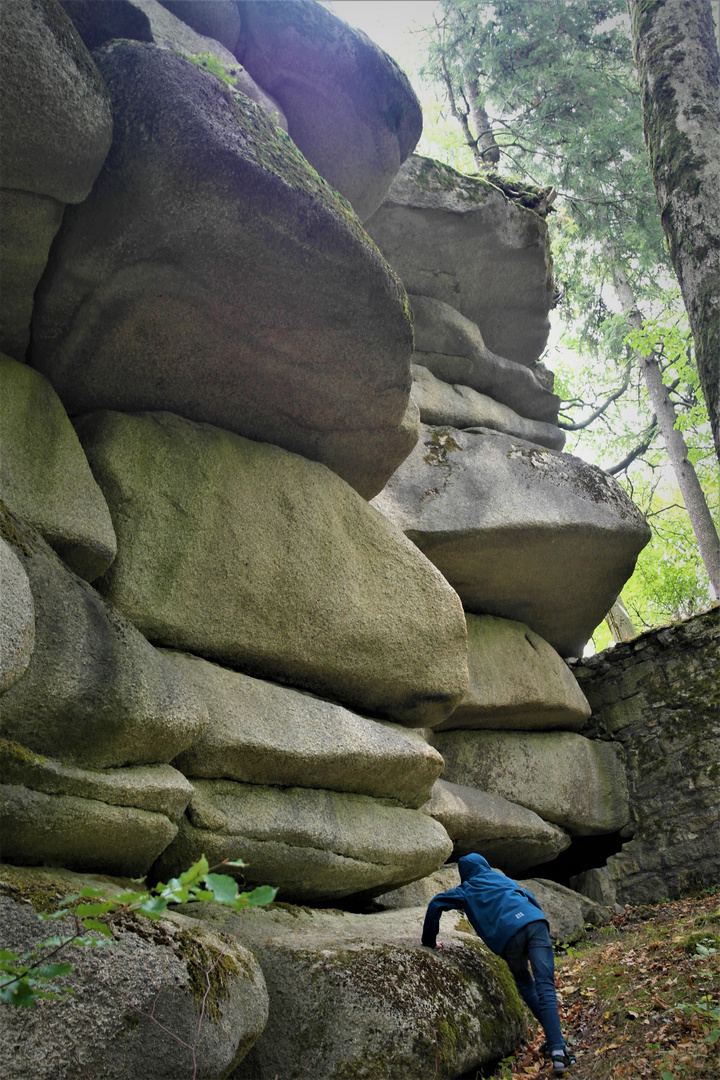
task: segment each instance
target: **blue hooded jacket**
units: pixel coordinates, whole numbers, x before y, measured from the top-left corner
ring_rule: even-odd
[[[533,894],[523,889],[513,880],[493,870],[485,858],[475,853],[459,858],[458,865],[461,881],[460,886],[437,895],[429,902],[423,928],[422,945],[435,947],[442,912],[454,909],[463,910],[474,929],[492,952],[501,955],[509,939],[520,929],[531,922],[547,920]]]

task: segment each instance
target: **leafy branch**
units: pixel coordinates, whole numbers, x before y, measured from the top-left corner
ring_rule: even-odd
[[[221,867],[245,867],[241,860],[224,860],[211,869],[204,855],[180,876],[142,891],[132,890],[109,895],[105,888],[89,886],[63,900],[54,913],[38,915],[45,922],[73,916],[76,923],[76,932],[65,936],[50,936],[23,954],[5,949],[0,951],[0,1001],[18,1007],[35,1008],[38,1000],[51,1000],[72,993],[71,989],[58,986],[56,980],[69,976],[74,966],[66,961],[55,961],[58,955],[70,946],[87,946],[94,947],[113,944],[113,924],[130,914],[143,915],[152,920],[160,920],[170,904],[182,904],[194,901],[218,904],[238,911],[248,907],[262,907],[274,901],[277,890],[269,886],[261,886],[249,892],[239,892],[235,879],[226,874],[214,873]]]

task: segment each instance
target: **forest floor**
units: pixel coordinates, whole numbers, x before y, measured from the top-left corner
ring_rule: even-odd
[[[720,1080],[720,887],[703,893],[646,907],[629,907],[608,926],[588,932],[587,939],[558,951],[556,966],[563,1031],[577,1057],[577,1065],[565,1074],[569,1080]],[[539,1049],[544,1037],[539,1030],[533,1039],[489,1073],[479,1074],[498,1080],[544,1080],[553,1073]]]

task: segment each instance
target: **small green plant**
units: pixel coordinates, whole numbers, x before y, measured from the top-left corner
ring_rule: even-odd
[[[186,57],[190,62],[215,76],[228,86],[235,87],[237,84],[237,68],[227,68],[221,59],[211,52],[203,52],[195,55]]]
[[[145,890],[131,890],[111,895],[103,888],[90,886],[64,899],[54,913],[38,915],[41,920],[51,921],[71,916],[76,920],[76,933],[62,937],[52,935],[23,954],[5,949],[0,951],[0,1001],[18,1007],[35,1008],[38,1000],[51,1000],[73,992],[70,988],[58,986],[57,980],[68,976],[74,968],[70,962],[55,959],[69,946],[86,946],[95,947],[113,944],[112,924],[128,914],[143,915],[152,920],[161,919],[169,905],[197,901],[227,906],[237,911],[250,907],[266,906],[274,900],[277,890],[269,886],[261,886],[249,892],[239,892],[235,878],[213,872],[222,867],[245,867],[241,860],[226,860],[211,869],[204,855],[179,877]],[[138,885],[145,879],[135,879]]]

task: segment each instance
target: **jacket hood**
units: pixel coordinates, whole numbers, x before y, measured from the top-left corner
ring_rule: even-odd
[[[472,877],[482,877],[487,873],[494,874],[487,860],[483,856],[473,853],[462,857],[458,861],[458,868],[462,884]]]

